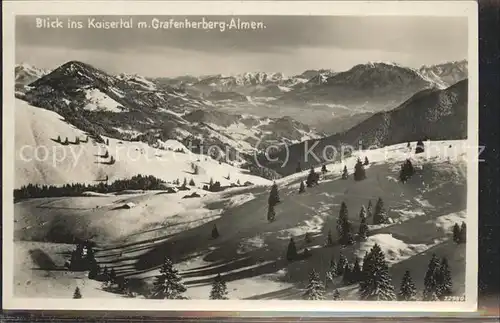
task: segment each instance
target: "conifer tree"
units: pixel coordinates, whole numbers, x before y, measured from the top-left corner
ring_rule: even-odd
[[[299,193],[304,193],[305,191],[305,185],[303,181],[301,181],[299,189]]]
[[[447,258],[443,257],[440,263],[439,271],[438,272],[436,282],[437,280],[437,295],[439,299],[443,299],[446,296],[450,296],[452,293],[452,283],[451,274]]]
[[[60,143],[61,143],[61,138],[59,135],[57,138],[57,142]]]
[[[325,164],[323,164],[321,170],[322,173],[324,174],[328,172],[328,171]]]
[[[412,301],[416,300],[416,288],[411,277],[410,272],[409,270],[406,270],[401,282],[400,289],[398,295],[398,300],[401,301]]]
[[[368,218],[373,216],[373,207],[372,202],[373,201],[369,200],[367,208],[367,212],[366,217]]]
[[[268,209],[267,218],[269,222],[274,222],[276,218],[275,209],[274,211],[274,206],[270,205],[269,205]]]
[[[290,241],[288,245],[287,252],[286,256],[288,261],[292,261],[296,259],[297,257],[297,251],[295,243],[293,238],[294,237],[290,238]]]
[[[355,181],[360,181],[366,179],[366,172],[364,168],[363,164],[359,158],[358,157],[357,163],[356,163],[353,176]]]
[[[369,165],[369,161],[367,157],[365,155],[364,163],[363,164],[364,166]]]
[[[466,243],[467,237],[467,233],[466,223],[464,222],[462,222],[460,232],[459,239],[460,243]]]
[[[330,262],[330,265],[328,269],[326,275],[328,280],[333,281],[334,278],[337,277],[337,265],[334,258],[332,258]]]
[[[352,279],[351,281],[354,283],[361,281],[362,277],[362,273],[359,258],[356,257],[356,259],[353,266],[351,275]]]
[[[219,234],[216,224],[214,224],[211,234],[211,235],[213,239],[217,239],[219,236]]]
[[[195,183],[193,179],[191,179],[189,183],[190,186],[195,186]]]
[[[453,241],[457,243],[458,243],[462,242],[460,241],[461,229],[458,223],[455,223],[453,227]]]
[[[409,141],[407,144],[407,148],[410,149],[411,149],[411,144]]]
[[[368,231],[368,226],[366,222],[366,217],[362,217],[364,218],[361,218],[361,222],[359,228],[358,234],[358,238],[360,241],[364,241],[367,239]]]
[[[275,181],[271,187],[271,189],[268,200],[268,205],[273,207],[279,203],[280,203],[280,198],[279,196],[277,184],[276,185]]]
[[[339,212],[339,216],[337,220],[337,229],[339,237],[339,243],[344,246],[348,245],[353,244],[352,226],[348,218],[348,214],[347,205],[343,201]]]
[[[343,276],[345,268],[348,264],[348,261],[346,257],[341,253],[340,252],[339,259],[339,260],[337,264],[337,276]]]
[[[399,176],[401,182],[404,183],[415,174],[415,170],[410,160],[408,159],[406,159],[406,160],[401,167],[400,173]]]
[[[310,172],[307,177],[306,182],[307,187],[311,187],[318,184],[319,179],[319,175],[316,173],[313,167],[311,167]]]
[[[369,300],[388,301],[396,299],[391,277],[389,273],[389,268],[387,263],[385,260],[385,256],[378,244],[375,244],[369,252],[363,265],[363,279],[360,283],[360,296],[362,300]]]
[[[110,272],[109,273],[109,278],[111,283],[115,283],[116,281],[117,276],[116,275],[114,268],[111,268]]]
[[[106,139],[106,145],[110,146],[109,145],[109,139]]]
[[[343,172],[342,175],[342,179],[348,179],[348,173],[347,166],[344,166]]]
[[[99,272],[100,270],[98,263],[97,265],[97,262],[93,262],[92,264],[91,262],[90,269],[88,274],[88,278],[91,279],[95,279],[99,276]]]
[[[342,299],[338,290],[339,289],[336,289],[333,294],[333,300],[342,300]]]
[[[81,299],[82,297],[79,287],[76,287],[74,291],[73,298],[74,299]]]
[[[227,287],[225,282],[222,278],[220,274],[218,274],[215,278],[213,282],[212,287],[210,294],[210,299],[213,300],[226,300],[228,299],[227,295],[228,295]]]
[[[352,272],[353,268],[352,265],[349,264],[345,266],[344,271],[343,277],[342,281],[344,285],[348,285],[352,283]]]
[[[77,136],[75,139],[75,144],[80,144],[80,138]]]
[[[210,178],[209,187],[212,187],[214,184],[213,178]]]
[[[387,214],[385,209],[383,200],[380,198],[379,198],[376,204],[373,217],[373,224],[377,225],[380,224],[385,224],[387,221]]]
[[[64,142],[65,145],[68,145],[69,143],[69,141],[67,137],[66,138]]]
[[[306,288],[306,291],[303,296],[305,300],[323,300],[324,298],[324,292],[325,292],[323,283],[321,281],[318,273],[313,269],[310,273],[309,276],[309,282]]]
[[[157,299],[184,299],[183,294],[186,290],[185,286],[181,283],[181,278],[178,272],[173,266],[171,259],[166,256],[164,262],[160,270],[160,275],[156,276],[156,280],[153,284],[152,298]]]
[[[183,181],[182,187],[185,187],[183,188],[187,187],[187,180],[185,177]]]
[[[108,269],[107,266],[104,266],[104,268],[102,274],[102,280],[104,281],[108,281],[110,280],[109,275]]]
[[[415,150],[415,154],[423,153],[424,151],[424,144],[422,140],[418,140],[416,146]]]
[[[326,245],[330,247],[334,245],[333,236],[332,238],[332,233],[331,228],[328,232]]]
[[[429,262],[427,271],[424,279],[424,283],[423,300],[426,301],[437,301],[439,296],[438,295],[438,289],[440,268],[440,264],[438,259],[434,253]]]

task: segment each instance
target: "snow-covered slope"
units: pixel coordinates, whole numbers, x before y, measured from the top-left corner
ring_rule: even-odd
[[[305,193],[298,194],[299,183],[307,177],[308,169],[277,181],[281,202],[276,207],[276,221],[270,224],[266,219],[269,185],[235,189],[220,193],[213,193],[197,199],[183,199],[177,194],[161,194],[151,193],[122,196],[88,197],[26,200],[15,205],[16,239],[31,240],[30,250],[40,249],[62,267],[53,248],[37,241],[58,237],[90,238],[98,243],[97,260],[102,263],[115,268],[118,273],[140,283],[136,288],[137,293],[145,293],[157,272],[166,250],[174,260],[188,289],[186,295],[194,299],[207,299],[213,279],[219,272],[227,282],[230,299],[301,299],[310,269],[315,268],[323,279],[331,259],[343,254],[351,261],[376,243],[380,245],[390,266],[396,290],[405,270],[409,269],[420,293],[426,268],[432,254],[449,259],[453,280],[453,295],[462,296],[464,289],[465,265],[464,246],[451,243],[451,226],[468,218],[466,210],[466,163],[468,152],[466,141],[444,141],[426,143],[426,154],[415,155],[402,144],[369,151],[359,151],[342,163],[326,165],[329,173],[322,175],[319,186],[307,188]],[[336,241],[337,237],[335,228],[341,202],[346,202],[355,232],[359,224],[358,211],[370,201],[374,202],[381,197],[393,224],[373,226],[369,217],[369,238],[343,249],[339,246],[325,247],[327,232],[331,230]],[[367,179],[361,182],[340,179],[340,173],[345,164],[351,173],[356,159],[367,156],[371,163],[366,168]],[[284,258],[289,238],[294,237],[299,253],[307,247],[312,254],[308,259],[289,263]],[[327,294],[328,299],[335,288],[339,288],[344,299],[353,300],[358,298],[356,285],[343,286],[340,278],[328,285]],[[397,179],[401,163],[407,158],[411,159],[418,172],[406,183],[402,185]],[[62,282],[51,286],[59,289],[57,295],[66,294],[78,281]],[[19,294],[34,296],[20,277]],[[39,275],[33,277],[38,285],[58,278],[54,276],[43,277]],[[210,233],[215,223],[221,235],[218,239],[210,239]],[[134,203],[135,207],[125,211],[115,208],[124,203]],[[50,273],[52,269],[39,265],[34,267]],[[20,272],[28,270],[26,265],[16,265]],[[310,232],[311,242],[305,242],[304,234]],[[54,228],[64,229],[64,234]]]

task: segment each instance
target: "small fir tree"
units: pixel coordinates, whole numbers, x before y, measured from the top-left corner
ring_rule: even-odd
[[[373,207],[372,202],[373,201],[369,200],[368,205],[366,211],[367,209],[367,212],[366,217],[368,218],[373,216]]]
[[[367,157],[365,156],[364,162],[363,165],[365,166],[369,165],[369,161]]]
[[[352,278],[352,265],[349,264],[345,266],[342,281],[344,285],[349,285],[351,284],[353,279]]]
[[[67,137],[66,138],[64,142],[64,145],[68,145],[69,143],[69,141]]]
[[[344,166],[343,172],[342,175],[342,179],[346,180],[347,178],[348,180],[348,173],[347,166]]]
[[[353,176],[355,181],[361,181],[365,179],[366,179],[366,172],[364,168],[363,164],[359,158],[358,157],[357,163],[356,163]]]
[[[376,204],[374,213],[373,218],[373,223],[374,225],[383,224],[387,223],[387,213],[385,209],[383,199],[379,198]]]
[[[225,282],[222,278],[220,274],[219,274],[215,277],[210,294],[210,299],[213,300],[226,300],[228,299],[227,295],[228,295],[227,287]]]
[[[79,287],[76,287],[73,294],[73,299],[81,299],[82,297]]]
[[[338,300],[336,301],[342,300],[340,293],[338,290],[339,289],[335,289],[334,293],[333,294],[333,300]]]
[[[195,186],[195,183],[193,179],[191,179],[189,183],[190,186]]]
[[[182,186],[184,188],[186,188],[188,183],[186,178],[184,178]]]
[[[313,167],[311,167],[310,171],[306,180],[306,183],[307,187],[311,187],[315,185],[318,185],[319,178],[319,174],[316,173]]]
[[[279,196],[277,184],[276,185],[275,181],[271,187],[271,189],[268,200],[268,205],[270,206],[274,206],[280,203],[280,198]]]
[[[299,194],[302,193],[306,192],[305,191],[305,185],[303,181],[301,181],[299,189]]]
[[[453,227],[453,241],[457,243],[458,243],[462,242],[460,241],[461,229],[458,223],[455,223]]]
[[[305,300],[323,300],[324,298],[324,292],[325,292],[323,283],[321,281],[318,273],[313,269],[310,273],[309,276],[309,281],[307,287],[306,286],[306,291],[303,296]]]
[[[356,283],[362,280],[362,272],[360,264],[359,258],[356,258],[353,266],[351,275],[352,279],[352,283]]]
[[[213,239],[217,239],[219,236],[219,234],[216,224],[214,224],[211,234],[211,235]]]
[[[408,158],[401,167],[400,173],[399,176],[401,182],[404,183],[406,182],[414,175],[415,171],[415,170],[410,160]]]
[[[57,142],[60,143],[61,143],[61,138],[59,135],[57,138]]]
[[[400,289],[398,295],[398,300],[401,301],[412,301],[416,300],[416,288],[411,277],[410,272],[409,270],[406,270],[404,275],[402,279]]]
[[[447,258],[443,257],[440,263],[439,271],[438,272],[436,282],[437,280],[437,295],[439,299],[443,300],[446,296],[450,296],[452,293],[452,286],[453,286],[452,282],[451,273],[448,262]]]
[[[322,164],[321,172],[324,174],[328,172],[328,171],[325,164],[323,166]]]
[[[364,241],[367,239],[368,231],[368,226],[366,222],[366,218],[364,217],[363,217],[360,224],[358,234],[358,238],[360,241]]]
[[[462,222],[460,230],[459,241],[461,243],[466,243],[467,237],[467,232],[466,223],[464,222]]]
[[[295,243],[293,237],[291,237],[288,245],[286,257],[288,261],[292,261],[296,259],[297,257],[297,251]]]
[[[152,298],[157,299],[184,299],[183,293],[187,291],[181,280],[181,278],[177,270],[174,268],[173,263],[170,258],[166,257],[162,266],[160,269],[160,274],[156,276],[156,280],[153,284]]]
[[[343,201],[339,212],[339,216],[337,220],[337,229],[339,237],[339,243],[344,246],[348,245],[353,244],[354,240],[352,234],[352,229],[351,224],[348,218],[348,214],[347,205]]]
[[[342,276],[344,275],[344,271],[347,265],[348,265],[348,261],[346,257],[341,253],[340,252],[339,259],[339,260],[337,264],[337,276]]]
[[[330,262],[330,265],[327,271],[326,276],[330,281],[333,281],[334,278],[337,277],[337,265],[334,258],[332,258]]]
[[[270,205],[269,205],[268,209],[267,218],[269,222],[274,222],[276,220],[276,216],[274,208],[274,206]]]
[[[423,153],[425,149],[424,144],[422,140],[418,140],[417,145],[416,143],[415,154]]]
[[[81,138],[77,137],[75,139],[75,144],[80,144],[80,139]]]
[[[331,229],[328,231],[327,238],[326,246],[330,247],[334,245],[334,241],[332,236],[332,232]]]

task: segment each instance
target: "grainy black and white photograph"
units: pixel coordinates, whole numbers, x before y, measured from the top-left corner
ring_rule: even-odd
[[[101,9],[98,15],[32,15],[16,14],[12,50],[13,74],[3,76],[11,81],[10,104],[3,107],[11,112],[10,131],[4,140],[13,140],[12,152],[3,158],[12,160],[11,183],[4,182],[4,192],[13,202],[8,217],[11,246],[12,298],[91,301],[148,300],[280,300],[329,301],[331,307],[342,301],[463,302],[469,294],[475,303],[475,286],[466,286],[468,262],[478,262],[467,246],[478,236],[466,230],[477,221],[477,193],[471,163],[478,154],[476,121],[472,117],[470,73],[476,73],[476,62],[471,60],[470,13],[444,15],[428,10],[429,15],[361,14],[325,14],[320,12],[287,15],[284,1],[283,12],[229,15],[174,14],[148,7],[152,14],[116,15]]]

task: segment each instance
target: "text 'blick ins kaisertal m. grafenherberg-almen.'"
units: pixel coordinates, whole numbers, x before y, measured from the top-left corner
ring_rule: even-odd
[[[266,25],[261,21],[247,20],[235,17],[230,17],[226,20],[211,20],[204,17],[194,19],[186,18],[183,19],[169,18],[162,19],[154,17],[148,20],[144,19],[138,20],[132,17],[128,18],[100,18],[90,17],[83,19],[67,18],[63,19],[59,18],[39,18],[35,18],[36,27],[46,29],[61,29],[65,28],[72,29],[135,29],[155,29],[159,30],[178,29],[190,29],[213,30],[218,30],[222,32],[228,30],[259,30],[266,29]]]

